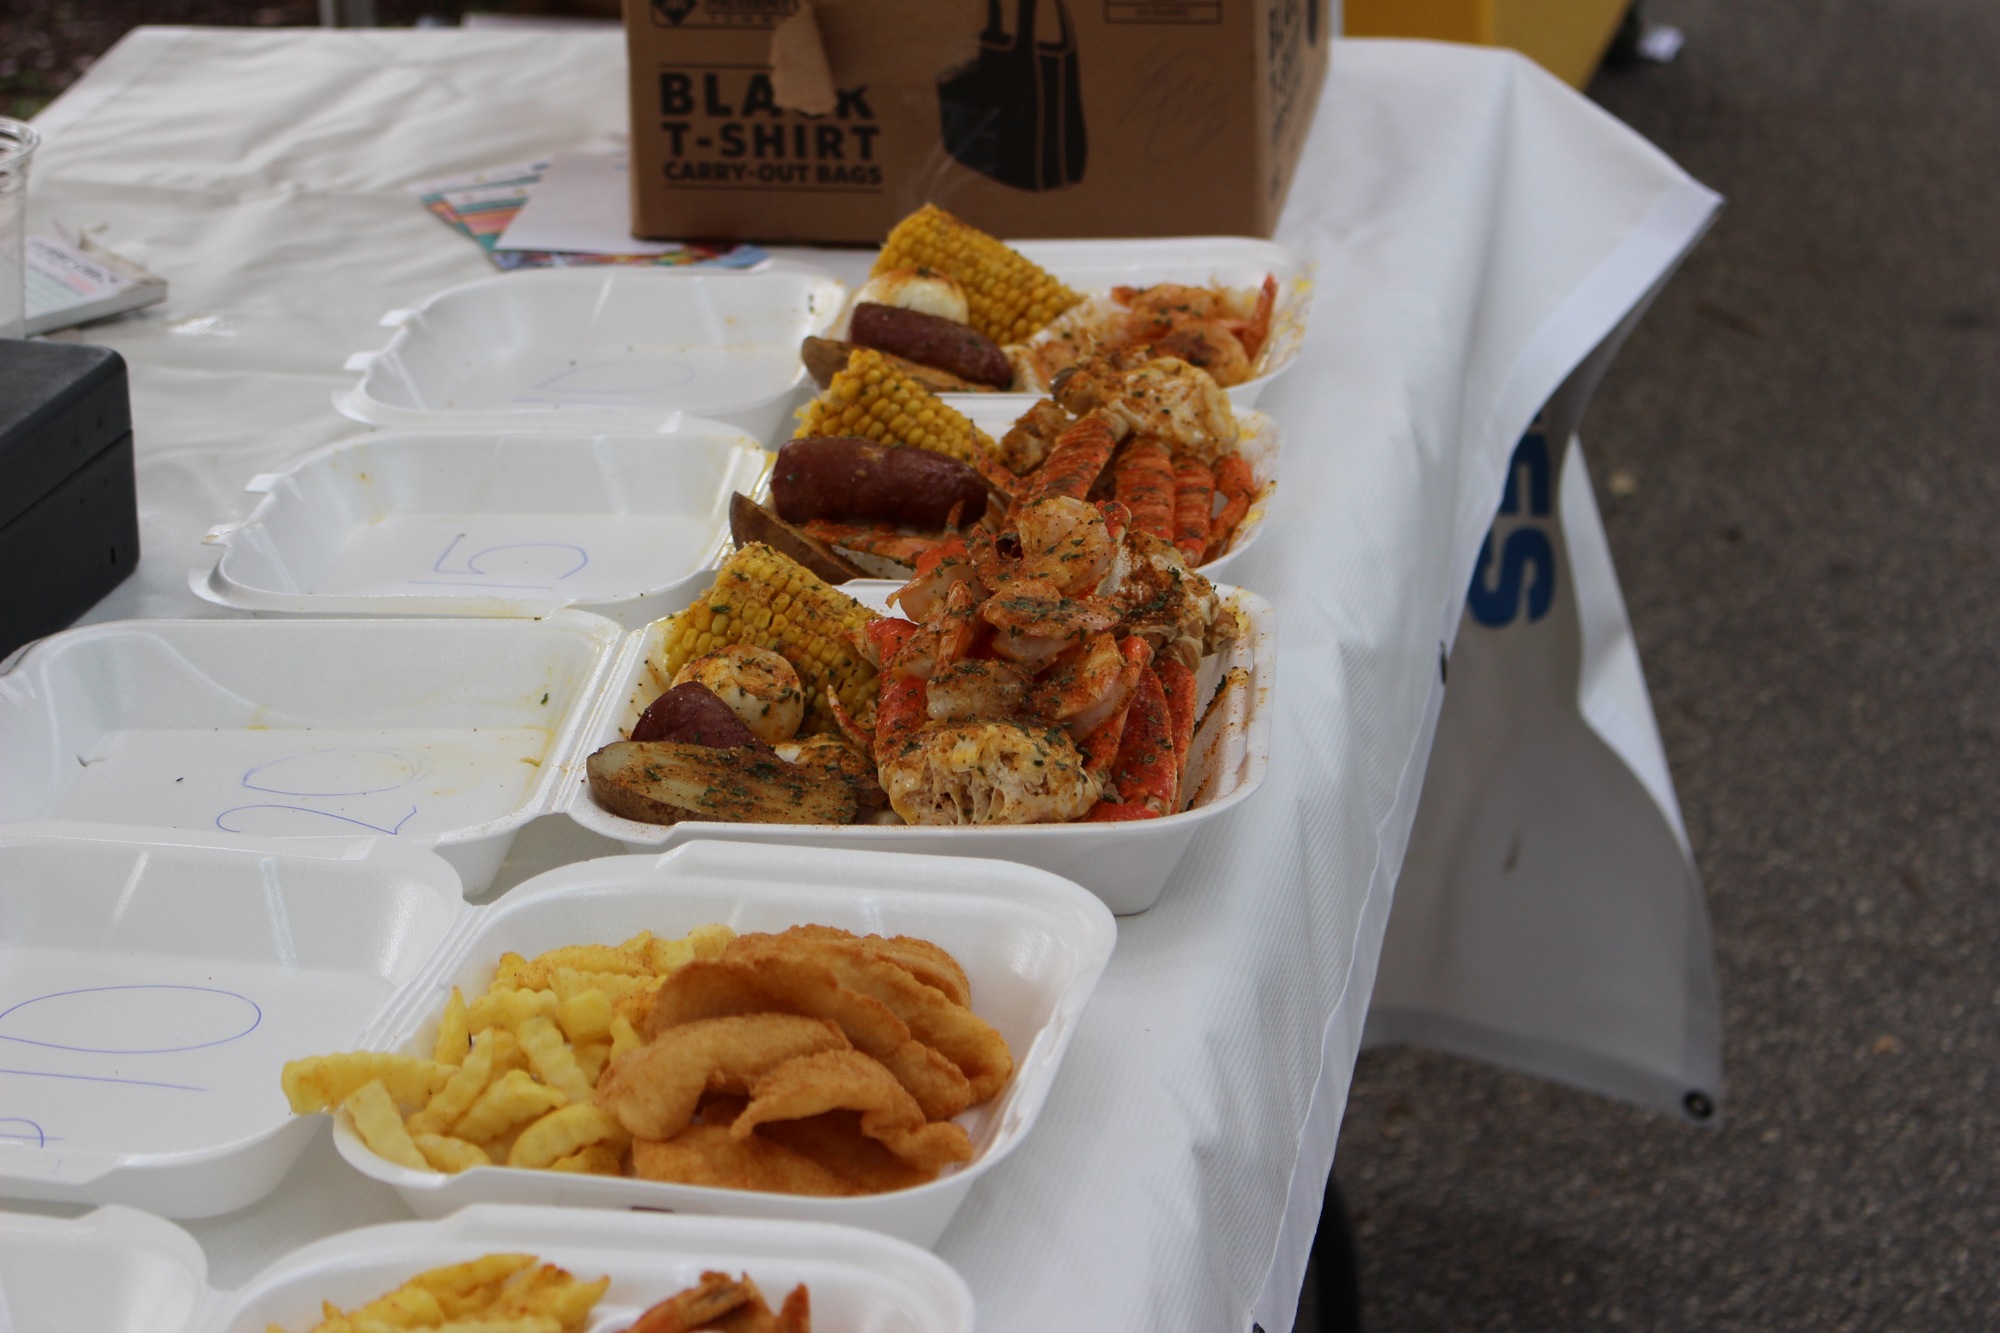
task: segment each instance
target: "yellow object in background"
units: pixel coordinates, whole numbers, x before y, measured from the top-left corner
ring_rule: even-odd
[[[1344,0],[1344,35],[1423,38],[1507,47],[1521,52],[1575,87],[1581,88],[1595,72],[1630,5],[1630,0]]]

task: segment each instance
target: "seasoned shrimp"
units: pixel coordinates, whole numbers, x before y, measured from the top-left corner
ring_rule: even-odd
[[[928,678],[970,654],[984,630],[977,617],[978,601],[969,584],[953,583],[941,601],[934,601],[927,616],[915,634],[911,635],[884,668],[897,675]]]
[[[1031,684],[1026,672],[1003,661],[977,658],[959,660],[930,676],[926,697],[928,719],[935,723],[951,723],[985,719],[1008,719],[1023,713]]]
[[[1217,458],[1233,449],[1240,434],[1227,396],[1209,374],[1186,362],[1141,351],[1095,356],[1061,375],[1053,391],[1058,404],[1078,416],[1096,415],[1108,421],[1118,436],[1137,433],[1165,440],[1177,454],[1191,455],[1212,466]]]
[[[1177,358],[1207,371],[1218,385],[1226,387],[1244,382],[1252,377],[1252,358],[1243,343],[1223,322],[1209,320],[1189,320],[1150,342],[1151,349],[1156,356]]]
[[[757,737],[768,745],[792,739],[803,721],[804,693],[799,675],[788,660],[772,650],[736,644],[693,659],[676,674],[671,684],[678,686],[693,680],[709,689],[728,706]]]
[[[1015,371],[1017,389],[1035,391],[1052,383],[1066,369],[1096,354],[1127,352],[1155,356],[1174,356],[1207,369],[1224,388],[1243,383],[1257,375],[1257,360],[1269,340],[1277,293],[1276,275],[1267,275],[1258,289],[1233,289],[1162,284],[1144,288],[1117,287],[1074,306],[1033,340],[1004,348]]]
[[[915,621],[922,623],[956,584],[975,584],[977,575],[964,538],[950,537],[935,543],[916,560],[914,577],[889,597],[889,603],[900,608]]]
[[[1045,579],[1067,595],[1078,595],[1095,589],[1111,570],[1119,545],[1100,508],[1085,501],[1065,496],[1056,496],[1026,504],[1013,517],[1021,552],[1018,570],[1021,577]]]
[[[1191,321],[1212,321],[1229,314],[1222,294],[1215,289],[1163,283],[1144,288],[1114,287],[1111,292],[1112,300],[1128,310],[1122,331],[1127,345],[1148,343]]]
[[[1127,705],[1151,656],[1151,649],[1134,636],[1122,642],[1109,632],[1101,632],[1061,656],[1037,682],[1028,704],[1040,718],[1063,725],[1078,741],[1086,738]]]
[[[1018,579],[986,601],[980,608],[980,616],[997,631],[991,644],[995,655],[1035,671],[1066,649],[1118,624],[1120,611],[1100,599],[1067,597],[1048,580]]]

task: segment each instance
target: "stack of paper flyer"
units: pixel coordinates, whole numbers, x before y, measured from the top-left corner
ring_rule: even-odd
[[[25,241],[25,334],[32,336],[114,315],[163,301],[169,291],[165,280],[85,240],[76,245],[51,235],[32,235]]]

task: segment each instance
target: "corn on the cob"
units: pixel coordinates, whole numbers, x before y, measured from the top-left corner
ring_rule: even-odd
[[[809,698],[804,731],[830,731],[834,724],[823,703],[825,687],[832,684],[844,708],[858,718],[872,716],[876,689],[876,670],[861,656],[853,639],[877,614],[831,587],[789,558],[763,543],[743,545],[724,563],[708,593],[672,619],[649,665],[662,688],[694,657],[737,643],[776,650],[796,668]]]
[[[923,386],[895,369],[879,351],[858,347],[824,390],[801,413],[800,436],[858,436],[880,443],[908,445],[929,450],[971,465],[997,448],[991,438]]]
[[[941,271],[957,282],[967,295],[971,327],[997,343],[1022,342],[1081,299],[1078,294],[997,239],[929,203],[897,224],[886,239],[873,273],[921,265]]]

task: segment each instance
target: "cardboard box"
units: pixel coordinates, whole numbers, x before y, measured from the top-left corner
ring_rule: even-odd
[[[631,83],[634,233],[643,237],[878,243],[895,221],[928,201],[1006,237],[1271,234],[1317,102],[1337,10],[1315,0],[625,0]]]

